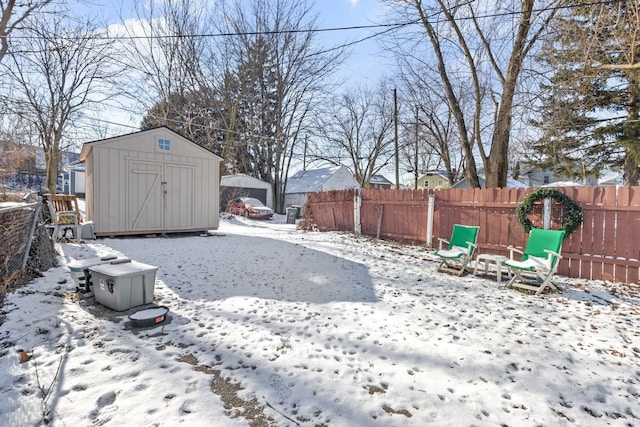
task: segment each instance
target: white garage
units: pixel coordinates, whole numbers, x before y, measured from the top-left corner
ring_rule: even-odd
[[[221,206],[226,207],[228,201],[237,197],[254,197],[261,201],[267,206],[275,209],[273,198],[273,194],[272,185],[265,181],[243,174],[237,174],[235,175],[226,175],[222,177],[220,182]]]
[[[86,195],[86,216],[88,221],[93,221],[95,236],[104,236],[204,231],[219,228],[219,169],[220,157],[166,127],[161,127],[91,142],[84,144],[79,160],[85,163]]]

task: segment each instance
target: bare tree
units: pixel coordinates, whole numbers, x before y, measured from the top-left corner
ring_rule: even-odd
[[[455,120],[458,134],[465,157],[465,174],[470,184],[475,187],[480,187],[474,153],[476,148],[484,165],[487,187],[505,187],[507,178],[509,144],[514,101],[525,58],[530,52],[555,15],[561,0],[538,1],[534,0],[521,0],[515,9],[512,2],[497,2],[491,3],[454,0],[385,0],[400,16],[413,20],[417,18],[423,31],[419,43],[428,42],[431,47],[430,57],[426,58],[415,58],[424,65],[433,60],[449,108]],[[473,107],[471,117],[466,116],[464,104],[455,89],[461,79],[470,82],[473,96],[465,98]],[[417,46],[398,46],[401,55],[415,56],[411,50]],[[485,149],[485,136],[490,140],[490,152]]]
[[[395,155],[394,146],[394,124],[393,89],[388,82],[382,81],[376,89],[361,87],[346,91],[331,104],[328,110],[317,116],[315,136],[316,141],[309,153],[310,159],[336,165],[345,165],[350,168],[357,181],[365,188],[369,186],[371,178],[392,161]]]
[[[465,160],[452,111],[447,106],[447,100],[444,93],[440,88],[439,82],[432,79],[430,73],[416,73],[410,63],[401,71],[405,86],[405,102],[412,106],[413,117],[407,116],[404,120],[403,132],[406,143],[402,145],[405,162],[418,179],[421,170],[440,169],[446,171],[450,186],[454,184]],[[463,100],[462,90],[458,90],[459,96]]]
[[[60,14],[53,14],[46,17],[32,16],[22,36],[20,48],[11,52],[11,62],[3,67],[16,86],[14,98],[9,105],[12,113],[21,115],[32,122],[38,133],[40,144],[44,150],[46,162],[46,188],[51,192],[55,192],[57,180],[57,173],[64,141],[71,144],[74,120],[80,117],[83,109],[100,102],[99,91],[118,70],[110,63],[110,42],[104,35],[99,33],[91,22],[69,25],[70,21]]]
[[[16,0],[0,0],[0,10],[1,14],[0,25],[0,62],[2,61],[7,52],[9,47],[8,38],[13,34],[17,27],[31,15],[45,7],[52,0],[46,0],[23,2],[16,2]]]
[[[204,80],[199,59],[206,54],[206,45],[202,34],[207,34],[208,10],[206,0],[152,1],[139,1],[134,2],[137,19],[124,21],[123,32],[127,37],[127,42],[124,47],[130,72],[127,77],[131,78],[128,89],[129,95],[147,111],[143,126],[156,125],[165,125],[205,145],[211,141],[202,141],[207,129],[207,119],[202,117],[207,108],[207,84]]]
[[[234,144],[238,147],[242,146],[248,155],[252,175],[272,183],[276,209],[282,212],[284,201],[284,190],[288,173],[294,152],[304,139],[311,113],[326,91],[326,80],[340,63],[343,52],[339,49],[328,52],[316,43],[314,30],[317,18],[308,2],[303,0],[255,0],[249,1],[231,0],[227,4],[222,22],[226,23],[225,32],[231,34],[226,40],[226,52],[231,58],[227,75],[236,82],[226,87],[237,87],[237,92],[230,95],[234,101],[226,102],[235,118],[227,122],[233,125]]]

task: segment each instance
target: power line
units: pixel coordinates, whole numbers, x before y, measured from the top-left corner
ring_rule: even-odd
[[[395,23],[363,25],[309,29],[299,29],[264,31],[232,32],[225,33],[166,35],[118,36],[119,39],[157,39],[194,37],[198,38],[239,36],[246,35],[269,35],[303,33],[313,33],[375,29],[383,29],[375,33],[354,41],[308,55],[312,56],[351,46],[407,26],[419,24],[421,19]],[[601,0],[589,3],[565,5],[532,9],[535,13],[565,9],[608,4],[611,0]],[[488,13],[483,15],[461,17],[453,18],[457,20],[481,19],[521,15],[523,11],[503,12]],[[231,132],[235,134],[246,136],[247,132],[235,131],[192,123],[191,125],[220,132]],[[139,127],[131,126],[102,119],[86,117],[92,120],[108,124],[137,130]],[[429,18],[434,18],[444,12],[440,10],[432,13]],[[171,119],[166,120],[183,125],[187,122]],[[37,38],[40,36],[14,36],[14,38]],[[275,138],[268,136],[251,135],[252,137],[269,138]],[[140,113],[122,108],[122,110],[136,114]],[[476,0],[469,0],[466,5],[472,4]]]
[[[384,30],[360,40],[363,41],[399,28],[418,24],[422,21],[419,19],[415,19],[401,22],[382,24],[357,25],[336,27],[318,28],[271,30],[226,32],[193,34],[162,34],[140,35],[119,35],[112,37],[108,34],[96,34],[96,38],[114,39],[118,40],[161,39],[206,38],[270,35],[280,35],[306,33],[304,34],[315,33],[350,31],[368,29],[382,29]],[[609,4],[612,0],[599,0],[590,3],[562,5],[532,9],[531,12],[537,13]],[[501,12],[487,13],[483,15],[453,17],[457,21],[463,21],[468,20],[506,17],[520,15],[526,11],[507,11]],[[15,39],[34,39],[43,38],[43,36],[37,35],[11,35]],[[440,10],[432,13],[429,18],[434,18],[444,12]],[[59,36],[58,39],[74,39],[71,37]],[[473,3],[477,0],[469,0],[466,5]],[[356,42],[347,43],[347,45],[355,44]]]

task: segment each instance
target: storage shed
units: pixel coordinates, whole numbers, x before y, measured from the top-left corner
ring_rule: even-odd
[[[307,200],[307,194],[316,192],[338,190],[342,190],[362,187],[345,166],[336,166],[336,167],[299,171],[287,180],[284,200],[285,202],[285,207],[296,206],[304,206]]]
[[[80,161],[85,163],[86,195],[86,218],[94,224],[95,236],[105,236],[203,231],[219,228],[219,169],[220,157],[166,127],[159,127],[143,131],[85,143],[80,154]]]
[[[222,177],[220,182],[221,208],[223,209],[226,207],[229,200],[239,197],[254,197],[261,201],[267,206],[274,209],[273,192],[271,184],[267,182],[250,176],[245,174],[237,174],[233,175],[226,175]]]

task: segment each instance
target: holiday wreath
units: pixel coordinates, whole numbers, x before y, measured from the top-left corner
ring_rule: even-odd
[[[518,221],[523,227],[527,233],[533,228],[532,222],[528,219],[527,215],[532,211],[534,203],[543,199],[550,198],[563,205],[566,209],[567,213],[562,225],[561,229],[565,230],[567,235],[575,231],[583,223],[583,213],[582,208],[566,195],[556,190],[544,188],[529,194],[518,207],[516,211]]]

